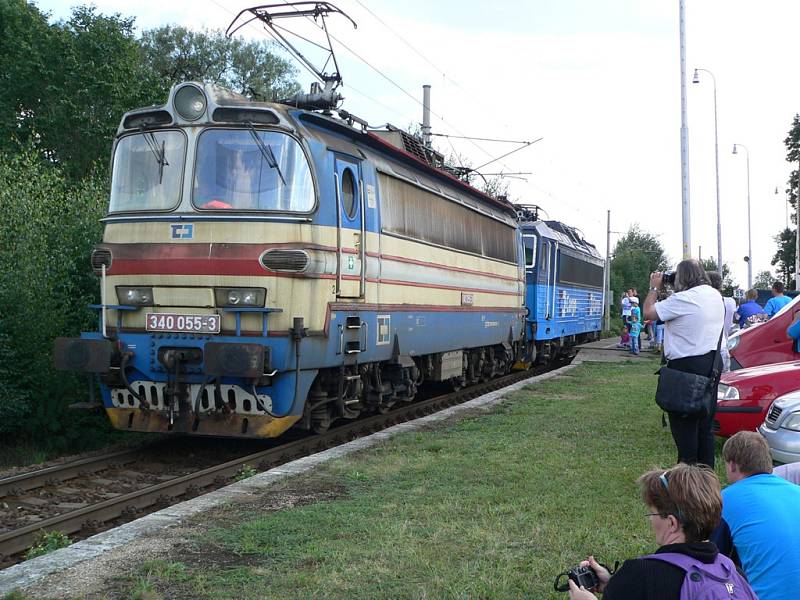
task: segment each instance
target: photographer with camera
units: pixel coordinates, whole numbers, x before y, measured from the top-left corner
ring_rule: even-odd
[[[598,582],[593,590],[603,594],[603,600],[676,600],[697,598],[756,599],[755,594],[730,559],[719,553],[716,547],[708,538],[719,522],[722,509],[722,502],[719,479],[711,469],[695,465],[680,464],[667,471],[655,470],[644,473],[638,480],[650,527],[659,546],[655,553],[626,561],[613,575],[591,556],[576,569],[569,571],[578,575],[587,567],[593,571]],[[575,578],[583,581],[588,578],[575,576],[568,581],[570,600],[588,600],[597,598],[592,592],[575,583]]]
[[[714,440],[712,425],[716,407],[717,386],[722,366],[720,351],[722,342],[725,307],[719,292],[711,286],[705,271],[697,260],[688,259],[679,263],[674,274],[651,273],[650,290],[645,300],[644,311],[645,318],[664,321],[665,325],[664,362],[659,372],[659,381],[655,401],[668,415],[671,432],[678,451],[678,462],[690,464],[701,463],[714,467]],[[661,301],[657,301],[659,292],[665,283],[671,285],[676,292]]]

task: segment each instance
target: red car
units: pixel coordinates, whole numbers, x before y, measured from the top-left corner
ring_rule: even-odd
[[[800,354],[797,350],[797,344],[787,336],[786,330],[791,325],[800,309],[800,296],[797,296],[768,321],[762,324],[738,331],[731,335],[728,340],[728,347],[731,357],[731,369],[735,370],[764,364],[800,360]]]
[[[773,400],[788,393],[800,390],[800,360],[790,361],[745,368],[723,374],[718,391],[717,411],[714,424],[714,430],[717,435],[728,437],[739,431],[746,430],[755,431],[765,420],[767,411]],[[772,320],[751,331],[769,326]]]

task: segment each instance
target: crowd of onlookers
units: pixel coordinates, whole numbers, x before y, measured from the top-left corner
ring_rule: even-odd
[[[645,341],[649,342],[649,349],[656,352],[661,352],[663,343],[664,329],[664,323],[659,321],[643,320],[638,295],[636,288],[630,288],[623,293],[621,301],[621,308],[623,324],[618,347],[629,349],[632,354],[636,355],[640,354],[642,347],[642,336],[645,335]]]
[[[715,470],[715,444],[712,426],[717,407],[717,386],[724,367],[726,339],[734,327],[747,327],[772,317],[790,302],[780,282],[773,284],[772,297],[763,309],[757,302],[757,291],[749,289],[740,305],[722,295],[719,274],[705,272],[698,261],[689,259],[678,264],[669,293],[665,291],[663,273],[651,273],[649,292],[640,310],[636,290],[628,290],[623,299],[623,316],[627,317],[625,331],[631,352],[639,353],[640,322],[663,325],[662,365],[655,402],[665,411],[677,452],[677,467],[644,473],[638,480],[650,527],[658,547],[654,553],[627,561],[614,573],[591,556],[581,564],[593,571],[600,582],[589,591],[570,581],[570,600],[586,600],[597,597],[592,592],[602,593],[604,600],[638,600],[741,599],[784,600],[800,596],[800,463],[774,468],[767,441],[756,431],[742,431],[729,438],[721,449],[728,485],[723,491]],[[659,342],[651,328],[654,345]]]
[[[665,324],[661,319],[643,319],[637,289],[631,287],[622,294],[620,305],[623,324],[617,347],[627,349],[634,355],[639,355],[643,347],[642,341],[649,342],[648,349],[658,353],[663,351]],[[733,297],[722,296],[725,308],[724,323],[724,342],[733,331],[746,328],[769,320],[792,300],[785,293],[785,286],[781,281],[774,281],[771,290],[772,296],[763,307],[757,301],[759,292],[755,289],[747,290],[739,305]],[[722,280],[717,271],[706,273],[710,286],[716,289],[722,294]],[[723,372],[729,371],[729,357],[724,343],[721,352],[724,365]],[[673,292],[667,289],[661,289],[659,299],[664,299]]]

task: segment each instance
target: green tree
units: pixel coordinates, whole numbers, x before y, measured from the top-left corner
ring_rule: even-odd
[[[96,325],[96,314],[88,309],[88,304],[98,301],[98,284],[88,264],[92,245],[101,238],[101,226],[98,220],[105,212],[107,181],[103,178],[88,178],[76,184],[66,177],[59,166],[35,151],[28,149],[14,156],[0,154],[0,205],[4,209],[0,224],[0,386],[4,391],[0,400],[0,437],[24,433],[42,440],[62,431],[64,411],[69,400],[85,396],[86,381],[70,374],[54,372],[52,365],[53,339],[59,336],[73,336]]]
[[[796,166],[800,160],[800,114],[796,114],[793,119],[792,125],[784,141],[787,151],[786,160]],[[786,190],[788,200],[791,206],[796,209],[798,190],[798,175],[800,172],[796,168],[791,171]],[[793,223],[797,223],[796,211],[792,218]]]
[[[48,62],[47,51],[50,32],[46,14],[24,0],[0,0],[0,150],[16,150],[18,141],[31,139],[34,133],[33,118],[40,106],[46,83],[42,75],[52,70]]]
[[[796,242],[796,233],[792,229],[786,228],[773,238],[777,245],[777,250],[770,263],[777,268],[778,278],[787,283],[787,289],[795,289],[795,264]]]
[[[141,42],[148,67],[156,74],[165,93],[174,83],[191,80],[220,85],[254,99],[271,100],[286,98],[300,89],[295,77],[298,71],[274,52],[276,44],[265,41],[246,41],[239,38],[228,38],[219,30],[194,31],[181,26],[168,25],[142,33]]]
[[[649,276],[651,272],[667,270],[668,264],[668,259],[658,239],[652,234],[642,231],[638,224],[633,224],[628,231],[614,246],[610,275],[610,284],[615,296],[613,300],[615,305],[619,303],[619,298],[624,291],[632,287],[639,291],[641,302],[649,286]]]
[[[775,279],[774,275],[769,271],[765,270],[757,273],[754,279],[753,284],[754,289],[770,289]]]
[[[151,102],[157,81],[143,60],[143,52],[133,32],[133,18],[99,15],[93,6],[77,6],[68,20],[49,25],[46,13],[41,13],[35,6],[19,0],[3,0],[1,21],[9,20],[14,30],[2,33],[4,88],[0,113],[0,149],[13,152],[32,144],[51,160],[62,165],[64,172],[76,180],[88,173],[97,160],[104,169],[108,157],[112,138],[123,112]],[[25,25],[31,28],[22,34],[26,44],[20,45],[10,33]]]
[[[734,291],[738,286],[732,279],[730,269],[727,263],[724,263],[722,270],[722,292],[724,296],[732,296]],[[702,267],[707,271],[717,271],[718,269],[716,258],[711,257],[700,260]]]

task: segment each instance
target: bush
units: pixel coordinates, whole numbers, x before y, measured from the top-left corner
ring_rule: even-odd
[[[52,360],[53,340],[59,336],[76,336],[82,329],[95,328],[96,316],[87,306],[99,299],[99,285],[90,268],[89,257],[94,243],[100,241],[102,229],[99,220],[105,212],[107,183],[105,178],[91,176],[78,183],[68,181],[58,166],[31,149],[21,154],[10,156],[0,154],[0,206],[3,216],[0,227],[0,384],[4,392],[0,397],[0,433],[7,439],[19,437],[57,442],[64,429],[64,413],[68,403],[85,398],[87,386],[84,376],[54,371]]]

